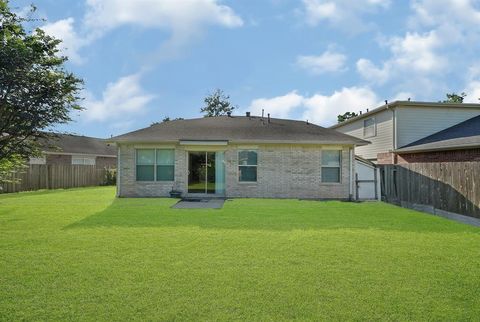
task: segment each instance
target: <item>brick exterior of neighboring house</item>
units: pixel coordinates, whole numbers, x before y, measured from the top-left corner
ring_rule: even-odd
[[[72,165],[72,155],[62,154],[49,154],[51,153],[45,155],[45,164],[60,165]],[[93,156],[95,159],[95,164],[97,167],[108,168],[117,168],[117,160],[116,156]]]
[[[398,164],[419,163],[442,162],[455,162],[480,161],[480,147],[475,149],[467,149],[455,150],[409,153],[378,153],[378,164]]]
[[[43,156],[30,158],[30,164],[65,165],[94,165],[103,168],[117,168],[117,153],[115,145],[107,143],[104,139],[83,136],[63,134],[54,134],[51,138],[41,141]]]

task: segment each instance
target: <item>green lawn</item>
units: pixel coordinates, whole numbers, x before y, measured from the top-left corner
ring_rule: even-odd
[[[480,229],[386,204],[249,199],[228,201],[222,210],[169,209],[175,201],[170,199],[115,199],[113,187],[0,195],[0,320],[252,320],[434,320],[436,321],[480,320]]]

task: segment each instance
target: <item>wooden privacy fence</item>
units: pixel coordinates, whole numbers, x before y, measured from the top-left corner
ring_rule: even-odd
[[[82,165],[31,165],[25,169],[20,170],[11,174],[11,179],[19,179],[17,183],[2,184],[0,192],[12,192],[29,191],[43,189],[55,189],[105,185],[108,184],[107,179],[107,172],[111,170],[94,166]]]
[[[381,183],[382,197],[385,201],[407,207],[435,213],[455,213],[480,218],[480,162],[447,162],[443,163],[417,163],[402,165],[381,165]]]

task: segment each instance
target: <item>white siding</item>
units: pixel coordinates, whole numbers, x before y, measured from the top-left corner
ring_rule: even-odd
[[[376,136],[372,137],[364,138],[363,133],[363,121],[369,117],[360,119],[335,129],[340,132],[362,139],[369,141],[373,143],[366,146],[355,147],[355,154],[360,156],[366,159],[375,160],[377,159],[377,153],[387,152],[393,149],[393,131],[392,110],[385,110],[373,115],[376,121]]]
[[[454,125],[471,118],[480,115],[480,109],[470,108],[464,108],[454,107],[450,108],[415,107],[401,107],[396,109],[397,117],[397,137],[398,139],[397,148],[401,147]]]

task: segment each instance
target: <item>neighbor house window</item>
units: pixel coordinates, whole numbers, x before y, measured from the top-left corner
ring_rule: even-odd
[[[42,157],[30,157],[29,162],[31,164],[39,165],[43,165],[46,164],[46,157],[44,156]]]
[[[72,156],[72,165],[95,165],[95,157],[89,156]]]
[[[238,160],[239,182],[257,182],[257,152],[253,150],[243,150],[238,152]]]
[[[322,182],[329,183],[340,183],[341,155],[341,150],[322,150],[322,166],[321,170]]]
[[[174,162],[175,158],[173,149],[136,149],[136,181],[174,181]]]
[[[375,118],[369,118],[364,120],[364,127],[363,132],[364,138],[366,138],[376,136],[376,125]]]

